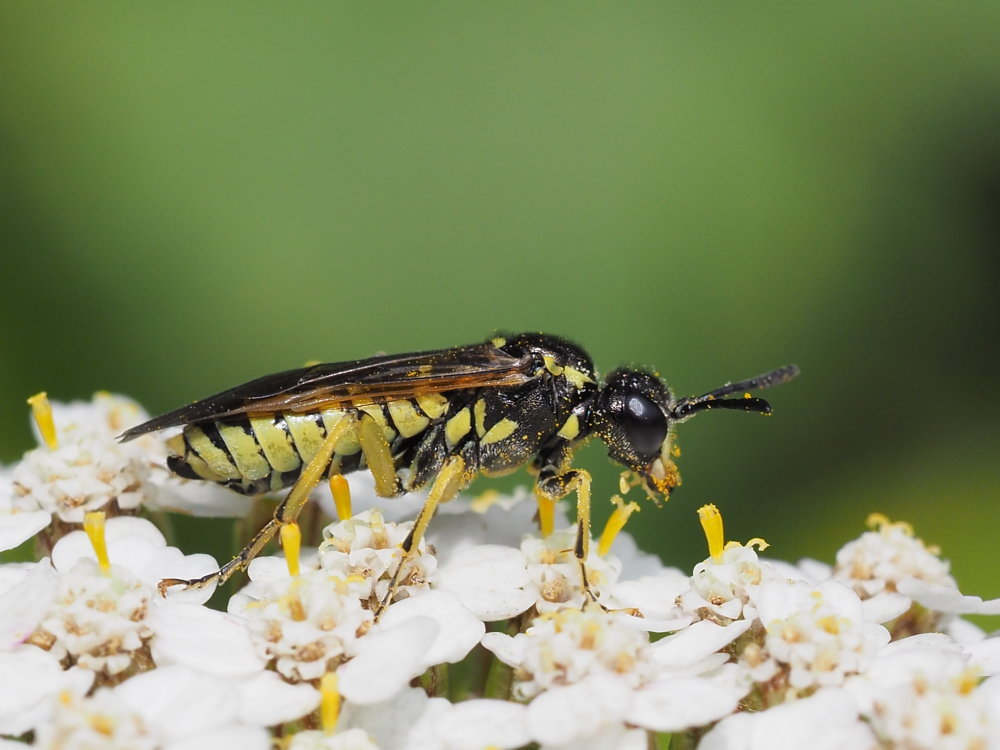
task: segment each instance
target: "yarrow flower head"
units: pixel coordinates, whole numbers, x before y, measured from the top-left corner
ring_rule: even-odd
[[[194,570],[212,569],[216,563],[208,555],[199,555],[186,559],[177,549],[167,547],[158,530],[145,520],[122,517],[105,521],[102,513],[88,514],[85,520],[86,532],[74,532],[59,541],[53,551],[55,570],[48,583],[51,588],[49,607],[26,642],[46,650],[66,667],[77,665],[97,672],[99,684],[115,684],[131,674],[152,669],[153,663],[148,644],[154,633],[150,618],[152,608],[170,606],[156,594],[155,583],[167,567],[190,567]],[[190,592],[181,599],[203,601],[212,593],[208,590]]]
[[[27,453],[12,473],[13,504],[23,510],[43,510],[65,523],[82,523],[85,512],[106,509],[116,512],[135,510],[144,498],[152,495],[150,458],[140,446],[119,444],[114,438],[122,429],[147,417],[136,402],[106,393],[98,393],[91,403],[49,404],[43,393],[31,398],[40,442],[39,447]]]
[[[325,570],[338,576],[362,600],[371,608],[385,598],[388,592],[390,580],[400,562],[402,545],[412,529],[413,522],[396,523],[385,521],[380,510],[371,508],[349,519],[331,524],[323,530],[323,539],[318,552],[319,565]],[[428,590],[437,569],[437,562],[425,540],[421,540],[414,553],[406,562],[406,568],[398,573],[395,598],[400,599]]]
[[[343,577],[323,570],[314,570],[292,578],[273,580],[256,588],[254,596],[239,595],[231,600],[229,611],[243,618],[259,653],[265,661],[272,662],[277,672],[290,681],[307,681],[316,680],[356,654],[358,641],[374,623],[372,613],[363,607]]]
[[[1000,746],[1000,680],[995,676],[984,679],[981,670],[971,665],[961,647],[940,635],[910,637],[886,646],[868,669],[849,683],[848,689],[857,700],[860,711],[884,746],[894,748],[941,748],[945,750],[964,748],[991,748]]]
[[[915,536],[912,526],[901,522],[891,522],[883,514],[872,514],[867,521],[873,529],[839,550],[832,573],[833,577],[850,585],[873,611],[882,614],[878,619],[886,620],[894,639],[948,628],[960,614],[1000,614],[1000,600],[985,602],[979,597],[963,596],[949,570],[949,563],[940,557],[941,551],[936,546],[928,545]]]
[[[538,616],[526,631],[512,637],[492,632],[483,637],[483,645],[495,653],[500,660],[514,668],[514,697],[531,701],[528,712],[529,730],[536,741],[553,745],[564,745],[613,727],[624,728],[626,723],[659,731],[676,731],[721,717],[732,711],[749,688],[748,682],[740,680],[735,665],[723,665],[719,660],[710,658],[714,646],[688,654],[689,660],[681,669],[671,663],[671,657],[661,658],[661,652],[671,649],[662,641],[652,645],[646,632],[636,627],[629,616],[593,608],[589,610],[567,609]]]
[[[768,566],[760,561],[755,549],[765,549],[768,545],[763,539],[752,539],[745,545],[734,542],[724,543],[722,517],[715,505],[706,505],[699,509],[699,515],[708,543],[710,554],[708,558],[695,566],[690,582],[690,590],[682,595],[680,601],[683,609],[722,623],[746,617],[753,619],[753,611],[744,614],[744,607],[751,602],[755,591],[766,579],[775,574]]]

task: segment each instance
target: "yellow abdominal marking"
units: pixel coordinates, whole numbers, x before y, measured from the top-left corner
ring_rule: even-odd
[[[289,433],[275,425],[274,418],[267,415],[267,417],[249,417],[251,428],[267,461],[274,470],[280,472],[287,472],[295,470],[300,466],[301,462],[292,445]]]
[[[576,414],[572,414],[566,421],[560,429],[557,434],[566,440],[571,441],[575,439],[579,434],[580,430],[578,418]]]
[[[463,408],[446,422],[445,431],[446,439],[449,447],[452,447],[460,441],[471,429],[471,415],[468,408]]]
[[[417,403],[421,410],[431,419],[437,419],[444,415],[448,406],[448,400],[440,394],[426,394],[416,396]]]
[[[347,430],[343,437],[338,441],[335,447],[335,453],[342,455],[352,455],[360,451],[361,447],[357,437],[355,430]],[[347,415],[345,411],[332,409],[321,412],[322,420],[327,433],[331,432]]]
[[[319,450],[324,438],[324,434],[312,416],[297,414],[284,414],[284,420],[289,429],[294,445],[302,460],[307,462]]]
[[[507,342],[505,338],[497,336],[491,339],[491,343],[497,348],[503,347]]]
[[[400,400],[388,402],[387,407],[395,427],[404,438],[412,437],[423,431],[429,424],[430,420],[419,413],[409,400]]]
[[[493,425],[481,438],[480,442],[484,445],[492,444],[500,441],[510,436],[517,428],[517,423],[507,418],[503,418]]]
[[[224,480],[233,480],[241,478],[239,470],[234,466],[226,452],[216,447],[209,439],[201,428],[195,425],[187,428],[186,433],[187,441],[195,453],[200,457],[210,473]],[[193,468],[200,474],[198,464],[189,460]],[[189,459],[194,457],[189,455]]]
[[[269,476],[271,472],[271,468],[267,460],[262,454],[253,436],[245,431],[242,426],[216,423],[219,433],[227,447],[240,473],[245,479],[254,480]]]

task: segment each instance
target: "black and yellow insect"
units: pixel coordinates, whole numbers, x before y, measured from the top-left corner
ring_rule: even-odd
[[[606,443],[611,459],[629,468],[652,496],[667,496],[680,480],[671,452],[673,426],[700,411],[719,408],[770,414],[770,404],[745,392],[789,381],[799,370],[792,365],[694,397],[675,399],[658,375],[635,369],[617,369],[600,383],[589,355],[582,348],[556,336],[526,333],[462,347],[325,364],[268,375],[160,416],[123,433],[122,441],[171,426],[183,426],[183,433],[168,443],[176,454],[169,459],[170,468],[180,476],[217,482],[242,493],[253,494],[293,487],[271,520],[237,556],[216,573],[197,580],[168,579],[160,585],[203,585],[245,567],[283,524],[294,522],[314,485],[324,476],[342,475],[367,467],[373,474],[377,493],[387,498],[431,485],[428,498],[403,546],[404,558],[419,543],[438,504],[452,498],[479,474],[502,475],[527,464],[537,474],[536,491],[542,507],[576,490],[578,503],[577,558],[586,559],[589,538],[590,478],[586,471],[571,467],[572,452],[592,435]]]

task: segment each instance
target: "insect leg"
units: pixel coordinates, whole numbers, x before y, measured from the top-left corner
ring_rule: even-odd
[[[367,464],[373,476],[375,483],[376,494],[381,497],[393,497],[399,494],[399,484],[390,446],[381,428],[375,419],[368,414],[363,414],[357,427],[357,436]]]
[[[538,477],[536,492],[540,497],[547,497],[553,502],[567,495],[575,490],[577,495],[577,531],[573,550],[580,567],[582,582],[585,593],[591,601],[597,602],[597,598],[591,589],[587,574],[586,561],[589,554],[591,503],[591,488],[592,480],[588,471],[576,469],[572,469],[556,474],[553,467],[550,465],[543,468]]]
[[[273,537],[281,526],[295,521],[308,500],[309,494],[323,476],[330,464],[337,444],[352,429],[356,428],[356,416],[349,414],[343,417],[327,434],[315,455],[306,464],[292,489],[277,507],[273,517],[236,556],[217,571],[197,579],[162,579],[158,585],[159,593],[165,597],[167,588],[177,585],[182,585],[188,588],[200,588],[216,581],[220,586],[238,570],[243,570]]]
[[[392,576],[386,593],[374,610],[377,619],[390,603],[400,582],[401,575],[418,547],[439,504],[452,499],[467,483],[470,479],[465,460],[459,456],[452,456],[447,459],[436,477],[425,502],[415,521],[412,529],[401,545],[402,553],[400,560]]]

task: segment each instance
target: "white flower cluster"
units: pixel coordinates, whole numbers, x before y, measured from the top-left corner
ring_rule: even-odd
[[[287,748],[329,750],[507,748],[646,748],[660,732],[699,748],[1000,748],[1000,638],[988,638],[960,615],[1000,613],[1000,602],[962,595],[938,552],[917,539],[906,525],[875,516],[872,530],[842,548],[833,567],[808,560],[796,565],[760,558],[763,541],[725,544],[720,514],[708,505],[700,511],[711,554],[688,573],[665,567],[620,533],[610,548],[592,542],[584,573],[573,552],[576,531],[563,517],[546,537],[534,527],[535,499],[528,493],[455,500],[442,506],[426,537],[403,564],[402,548],[421,498],[379,503],[367,474],[353,477],[356,513],[323,529],[319,547],[299,551],[298,526],[283,529],[284,556],[254,559],[245,585],[227,600],[225,613],[206,605],[214,588],[156,590],[162,578],[198,578],[218,567],[208,555],[183,555],[138,510],[168,506],[195,514],[224,515],[236,507],[229,492],[167,477],[158,438],[119,445],[113,437],[145,415],[130,401],[102,394],[91,403],[52,407],[49,430],[42,405],[40,446],[0,476],[0,541],[10,548],[37,534],[38,562],[0,563],[0,750],[11,748],[269,748],[278,736]],[[316,492],[323,507],[331,506],[325,490]]]

